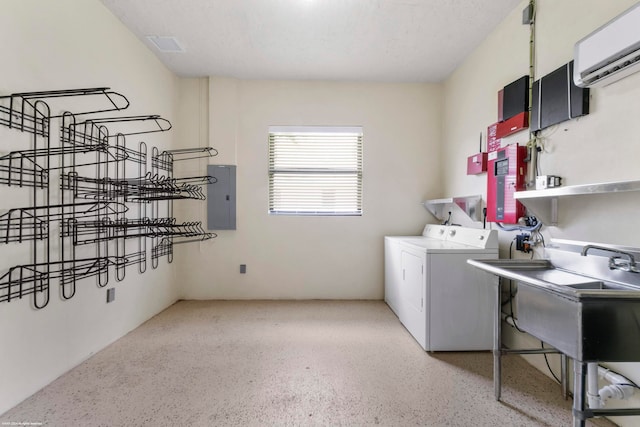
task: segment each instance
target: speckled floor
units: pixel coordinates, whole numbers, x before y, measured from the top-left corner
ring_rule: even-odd
[[[491,354],[487,352],[427,354],[421,349],[383,302],[304,301],[294,302],[258,301],[183,301],[174,305],[94,356],[0,417],[0,425],[26,421],[51,426],[229,426],[276,425],[499,426],[571,426],[570,402],[562,400],[559,386],[517,356],[504,357],[502,403],[493,399]]]

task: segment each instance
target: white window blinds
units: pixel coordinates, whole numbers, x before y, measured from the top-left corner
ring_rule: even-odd
[[[360,127],[339,128],[333,127],[269,127],[269,213],[274,214],[307,215],[362,215],[362,159],[363,133]]]

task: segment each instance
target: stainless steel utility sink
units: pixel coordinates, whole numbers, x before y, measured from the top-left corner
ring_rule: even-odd
[[[640,361],[640,288],[637,283],[640,274],[623,271],[610,271],[606,259],[601,256],[582,256],[580,251],[557,252],[552,249],[550,259],[530,260],[469,260],[468,263],[482,270],[517,282],[516,302],[518,326],[572,358],[581,361]],[[591,268],[588,264],[602,264],[605,268]]]
[[[640,258],[640,248],[635,248],[553,239],[550,247],[545,248],[546,260],[469,260],[468,263],[484,271],[517,282],[516,302],[518,327],[552,346],[563,354],[561,361],[563,394],[568,395],[567,356],[574,359],[574,383],[573,412],[574,426],[585,426],[585,419],[597,416],[640,415],[640,408],[622,409],[592,409],[586,405],[586,375],[588,362],[640,362],[640,264],[635,261]],[[494,321],[494,388],[496,400],[500,400],[501,386],[501,356],[506,353],[536,354],[549,351],[549,349],[503,349],[501,341],[500,289],[505,284],[501,280],[496,290],[497,309]]]

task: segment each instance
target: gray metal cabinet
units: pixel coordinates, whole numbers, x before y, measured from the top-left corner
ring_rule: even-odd
[[[215,182],[207,185],[207,228],[211,230],[236,230],[236,165],[208,165],[207,170],[207,174],[215,178]]]

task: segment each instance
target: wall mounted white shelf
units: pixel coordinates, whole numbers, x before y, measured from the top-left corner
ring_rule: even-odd
[[[474,221],[482,221],[482,197],[479,195],[472,195],[474,196],[452,197],[450,198],[434,199],[427,200],[423,202],[423,206],[437,219],[441,221],[448,219],[449,213],[455,205],[470,218]]]
[[[633,180],[631,181],[620,181],[559,187],[550,189],[540,190],[521,191],[515,193],[515,198],[525,205],[529,209],[547,225],[558,225],[558,202],[560,198],[583,195],[610,194],[632,192],[640,192],[640,180]]]

